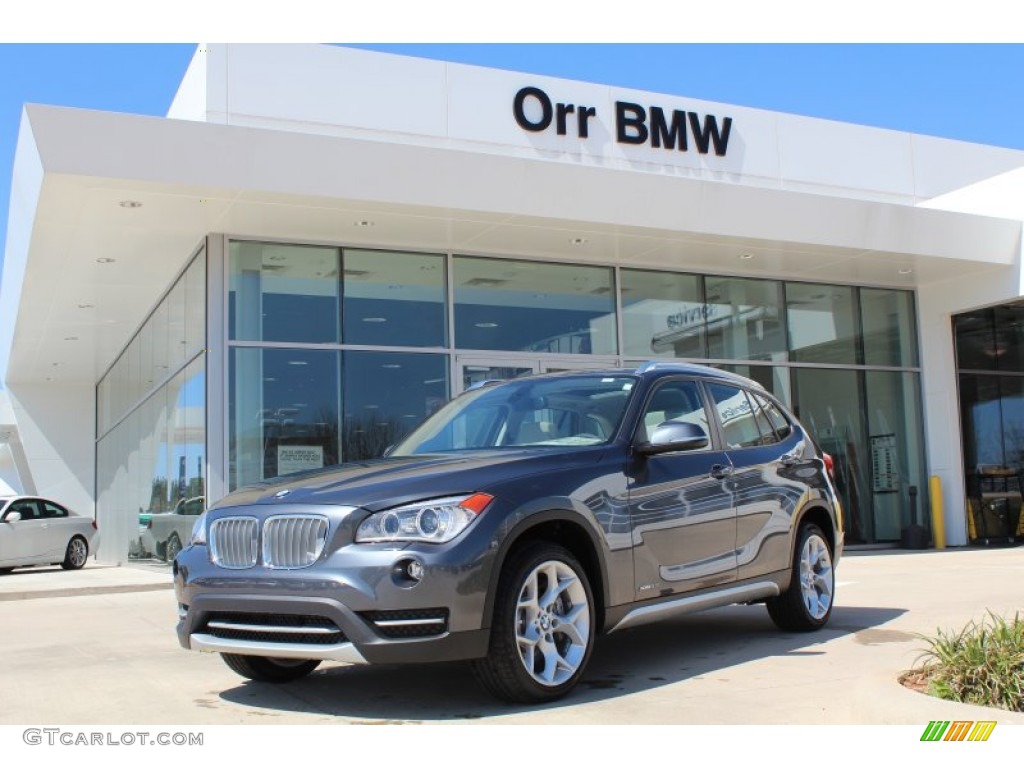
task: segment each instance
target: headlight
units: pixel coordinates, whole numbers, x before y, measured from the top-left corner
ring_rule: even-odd
[[[465,496],[450,497],[415,503],[373,514],[361,523],[357,531],[355,541],[359,543],[391,541],[416,541],[434,543],[443,543],[451,540],[461,533],[492,501],[493,497],[482,492]]]
[[[196,521],[193,526],[189,543],[206,545],[207,529],[206,531],[207,513],[203,512]]]

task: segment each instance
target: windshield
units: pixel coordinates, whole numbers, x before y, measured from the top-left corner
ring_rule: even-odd
[[[389,455],[400,456],[478,449],[531,446],[592,446],[609,442],[617,432],[636,380],[633,376],[603,376],[582,374],[552,378],[523,379],[469,391],[451,401],[397,446]]]

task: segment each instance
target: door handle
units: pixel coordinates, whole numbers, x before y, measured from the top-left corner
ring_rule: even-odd
[[[733,466],[717,464],[710,469],[710,476],[715,479],[721,480],[731,476],[733,473]]]

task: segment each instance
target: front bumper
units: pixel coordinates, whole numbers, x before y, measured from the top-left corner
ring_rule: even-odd
[[[183,648],[201,651],[286,658],[331,660],[352,663],[416,663],[477,658],[486,655],[490,633],[483,619],[491,557],[466,558],[466,539],[461,544],[431,547],[383,545],[347,545],[309,567],[291,570],[271,569],[259,566],[242,570],[223,569],[211,563],[205,546],[188,547],[179,554],[173,575],[179,607],[178,639]],[[421,563],[425,574],[415,583],[402,576],[401,564],[413,558]]]

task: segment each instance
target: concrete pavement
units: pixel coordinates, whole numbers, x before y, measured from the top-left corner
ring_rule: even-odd
[[[476,684],[466,664],[447,664],[413,667],[353,667],[327,663],[307,679],[279,687],[253,683],[234,675],[216,656],[182,651],[174,637],[175,609],[168,570],[90,565],[79,572],[31,568],[0,577],[0,650],[4,660],[4,689],[18,691],[17,702],[0,696],[0,724],[230,724],[234,723],[697,724],[902,724],[923,726],[931,720],[986,720],[1024,725],[1024,715],[945,702],[902,688],[896,676],[913,665],[925,646],[919,635],[960,628],[992,611],[1007,616],[1024,611],[1024,548],[908,552],[892,550],[848,554],[839,565],[836,608],[828,628],[810,635],[780,633],[761,606],[735,606],[601,637],[582,685],[566,700],[543,707],[509,707],[492,701]]]

